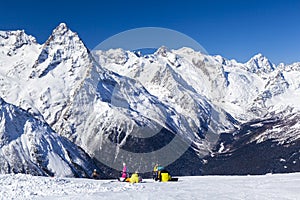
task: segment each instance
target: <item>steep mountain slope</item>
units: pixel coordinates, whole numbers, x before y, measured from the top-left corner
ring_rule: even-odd
[[[230,162],[226,168],[231,169],[244,156],[254,159],[255,153],[262,143],[265,152],[272,151],[273,144],[278,144],[278,149],[286,148],[284,159],[293,152],[299,139],[297,123],[293,123],[297,118],[300,106],[298,105],[300,72],[299,62],[289,66],[276,66],[260,53],[244,64],[217,56],[204,55],[189,48],[172,50],[162,47],[153,54],[143,56],[137,53],[116,49],[105,51],[93,51],[93,56],[76,33],[73,32],[63,23],[54,29],[51,35],[43,45],[37,44],[32,36],[28,36],[22,31],[0,32],[0,96],[6,101],[23,109],[41,123],[37,129],[42,129],[44,122],[48,124],[53,132],[68,139],[62,139],[70,146],[75,143],[93,158],[106,176],[116,176],[125,161],[129,167],[129,171],[151,172],[154,163],[158,162],[172,170],[174,174],[183,175],[200,174],[202,165],[205,173],[220,172],[220,168],[208,167],[214,165],[221,166],[218,159],[225,155]],[[252,163],[249,167],[243,166],[245,171],[251,171],[260,161]],[[69,149],[55,140],[58,149],[62,152]],[[254,173],[264,173],[268,171],[266,164]],[[276,158],[270,156],[266,163],[277,162]],[[6,134],[13,134],[10,129]],[[300,170],[297,165],[294,171]],[[289,133],[279,134],[283,131]]]
[[[41,45],[37,44],[35,38],[26,34],[24,31],[0,31],[0,86],[0,96],[11,102],[18,102],[19,96],[22,90],[23,81],[25,81],[29,75],[30,71],[28,70],[34,63],[40,51]]]
[[[232,121],[231,126],[224,126],[226,131],[217,140],[212,154],[204,159],[203,173],[208,174],[222,173],[237,174],[278,172],[299,171],[298,156],[299,139],[300,135],[296,121],[299,111],[299,78],[300,72],[298,63],[288,66],[276,66],[260,53],[244,64],[238,63],[233,60],[229,61],[219,56],[204,55],[187,48],[169,51],[163,46],[154,55],[136,56],[132,53],[119,50],[110,50],[105,52],[97,50],[93,53],[101,65],[116,72],[138,80],[154,95],[168,105],[175,105],[181,114],[187,112],[189,116],[193,116],[193,120],[197,119],[197,114],[202,115],[199,110],[188,106],[193,101],[195,96],[201,94],[202,99],[207,99],[218,113],[219,117],[227,113],[226,117]],[[290,156],[295,157],[293,167],[284,168],[280,160],[286,159]],[[239,165],[246,157],[250,161],[245,165]],[[265,160],[259,159],[257,151],[264,155]],[[219,120],[218,123],[223,123],[227,120]],[[233,123],[237,129],[232,128]],[[275,167],[271,166],[277,163]],[[192,95],[192,98],[187,98]]]
[[[92,170],[96,167],[90,157],[85,152],[69,141],[58,135],[45,123],[35,118],[25,111],[17,107],[7,103],[2,99],[0,97],[0,173],[23,173],[36,175],[59,176],[64,176],[89,177]]]
[[[60,24],[41,48],[40,53],[32,67],[27,68],[25,74],[30,74],[23,80],[10,80],[15,86],[23,90],[3,91],[3,95],[7,101],[14,103],[38,117],[40,112],[45,121],[58,133],[74,142],[96,159],[111,168],[116,169],[121,168],[122,162],[125,161],[132,166],[130,170],[138,170],[142,172],[152,171],[153,163],[159,162],[165,166],[173,162],[183,154],[192,145],[195,157],[199,154],[208,154],[214,146],[209,137],[204,137],[208,134],[218,135],[220,130],[225,130],[224,126],[225,120],[218,118],[219,114],[204,98],[194,93],[189,95],[190,91],[183,86],[177,85],[181,80],[175,77],[177,82],[171,83],[168,87],[178,88],[171,95],[175,96],[180,93],[182,99],[180,107],[164,102],[150,92],[136,80],[113,73],[101,67],[93,58],[76,33],[72,32],[65,24]],[[174,79],[174,74],[170,68],[166,68],[169,77]],[[7,80],[4,76],[2,85],[6,84]],[[189,114],[188,110],[198,110]],[[160,82],[161,76],[155,79]],[[13,94],[14,98],[10,98],[9,94]],[[166,154],[166,159],[160,156]],[[162,81],[167,82],[168,77]],[[193,101],[188,105],[188,101]]]
[[[158,50],[155,54],[143,56],[137,56],[132,53],[119,50],[110,50],[105,52],[98,50],[94,50],[94,56],[102,66],[116,72],[140,81],[152,94],[158,97],[161,101],[176,104],[180,102],[180,96],[176,98],[178,94],[185,90],[194,93],[210,102],[215,107],[223,109],[240,122],[246,122],[257,118],[261,118],[274,112],[278,113],[283,111],[289,107],[293,107],[296,112],[300,108],[296,101],[299,97],[299,79],[300,71],[297,63],[290,66],[276,66],[270,62],[267,58],[260,54],[256,55],[245,64],[239,63],[233,60],[227,60],[219,56],[215,56],[205,55],[188,48],[183,48],[176,50],[168,50],[163,47]],[[294,98],[288,98],[291,94]],[[187,109],[189,113],[193,109]]]
[[[173,68],[177,63],[175,55],[170,52],[166,47],[161,47],[155,54],[148,57],[140,57],[131,52],[126,52],[119,49],[106,52],[98,51],[94,52],[96,58],[101,65],[102,66],[124,76],[126,76],[141,82],[144,87],[154,96],[158,98],[162,102],[169,107],[173,108],[187,119],[190,127],[194,133],[198,133],[194,139],[195,143],[198,139],[198,147],[204,144],[202,139],[209,133],[219,133],[234,128],[231,123],[227,118],[227,113],[223,112],[223,110],[211,104],[207,98],[199,93],[180,76]],[[210,141],[213,145],[214,140]]]
[[[299,112],[295,113],[288,112],[278,117],[275,117],[248,122],[242,125],[240,130],[237,131],[231,135],[221,135],[219,143],[216,147],[215,153],[205,158],[205,163],[203,166],[203,174],[255,174],[280,173],[297,172],[300,168],[300,152],[299,147],[300,143],[299,118]]]

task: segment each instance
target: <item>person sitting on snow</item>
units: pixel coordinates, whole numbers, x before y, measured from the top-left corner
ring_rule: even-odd
[[[134,173],[133,173],[130,179],[130,183],[138,183],[142,182],[142,178],[139,176],[137,171]]]
[[[100,178],[98,173],[96,169],[94,169],[92,175],[90,176],[94,179],[99,179]]]

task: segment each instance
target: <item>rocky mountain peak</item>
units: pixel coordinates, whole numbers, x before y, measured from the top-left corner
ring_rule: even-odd
[[[64,23],[61,23],[52,31],[56,33],[59,32],[63,33],[69,30],[68,26]]]
[[[38,76],[39,77],[43,76],[49,72],[50,70],[54,70],[59,64],[64,63],[69,63],[70,67],[69,72],[73,73],[75,68],[79,67],[87,63],[91,62],[91,58],[89,55],[89,51],[84,44],[78,35],[78,34],[72,31],[67,27],[65,23],[62,23],[54,29],[51,35],[45,43],[40,54],[33,67],[34,71],[31,73],[30,78]]]
[[[0,47],[5,47],[5,51],[7,55],[11,56],[17,53],[16,52],[16,51],[25,45],[29,45],[36,44],[36,40],[33,36],[29,35],[26,34],[24,30],[18,30],[14,31],[0,31]]]
[[[252,57],[246,64],[250,72],[257,73],[263,72],[264,73],[269,73],[275,70],[275,66],[270,60],[260,53],[258,53],[258,54]]]
[[[167,52],[170,52],[168,48],[166,46],[162,46],[158,49],[157,50],[154,54],[163,56],[164,57],[168,56],[167,55]]]

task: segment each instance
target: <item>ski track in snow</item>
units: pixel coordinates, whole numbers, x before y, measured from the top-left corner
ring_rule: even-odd
[[[212,200],[217,199],[231,199],[235,200],[246,199],[257,199],[261,200],[273,199],[290,200],[299,199],[300,179],[300,173],[282,174],[258,176],[211,176],[179,177],[179,182],[170,182],[164,183],[146,179],[142,183],[136,184],[125,183],[114,180],[97,180],[72,178],[42,177],[20,174],[16,174],[0,175],[0,199],[73,199],[142,199],[208,199]]]

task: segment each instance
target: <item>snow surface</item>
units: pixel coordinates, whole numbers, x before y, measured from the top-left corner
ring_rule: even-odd
[[[272,199],[291,200],[299,199],[300,181],[300,173],[292,174],[277,174],[275,175],[269,174],[262,176],[198,176],[179,177],[179,182],[155,182],[150,179],[145,179],[142,183],[134,184],[119,182],[116,180],[99,180],[72,178],[58,178],[42,177],[20,174],[15,174],[0,175],[0,199],[65,199],[108,199],[112,200],[117,199],[193,199],[207,199],[211,200],[232,199],[247,199],[251,200],[256,199],[263,200]]]

